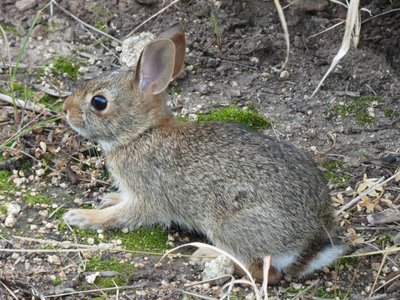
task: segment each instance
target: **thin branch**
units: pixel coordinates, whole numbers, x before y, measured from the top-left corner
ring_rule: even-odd
[[[126,37],[127,38],[131,36],[133,34],[140,28],[148,22],[165,11],[166,10],[171,6],[179,2],[179,0],[175,0],[173,1],[162,9],[155,14],[150,17],[144,21],[132,30]]]
[[[338,211],[337,211],[336,215],[340,215],[341,214],[347,209],[353,206],[358,203],[361,199],[372,191],[380,187],[394,179],[398,176],[400,175],[400,172],[398,172],[396,173],[387,179],[383,181],[384,177],[380,178],[377,183],[376,183],[365,191],[361,193],[356,197],[350,201],[350,202],[345,205]]]
[[[387,14],[395,12],[399,12],[400,10],[400,8],[395,8],[397,9],[394,9],[380,13],[376,15],[362,21],[361,24],[363,24],[374,19]]]
[[[87,23],[82,20],[67,10],[54,0],[51,0],[51,4],[52,3],[63,12],[84,26],[92,30],[109,38],[121,44],[122,42],[118,39],[106,33]]]
[[[31,111],[33,111],[37,113],[40,113],[44,111],[48,111],[48,110],[44,105],[36,103],[36,104],[32,102],[27,102],[23,100],[15,98],[14,100],[10,97],[4,94],[0,94],[0,100],[8,103],[14,105],[14,103],[17,107],[27,109]]]

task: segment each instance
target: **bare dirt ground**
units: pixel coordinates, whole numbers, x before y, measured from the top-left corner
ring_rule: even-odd
[[[184,25],[187,39],[186,73],[170,87],[170,105],[175,115],[195,119],[197,114],[228,105],[234,105],[241,108],[254,107],[272,122],[273,127],[265,131],[310,152],[324,169],[329,180],[334,204],[339,210],[352,199],[360,195],[360,200],[339,215],[340,235],[358,257],[341,259],[337,264],[302,280],[287,278],[278,286],[269,288],[269,299],[369,299],[400,299],[399,213],[400,191],[400,176],[394,177],[400,165],[400,14],[398,1],[362,0],[360,7],[368,9],[374,16],[384,12],[389,12],[373,19],[366,10],[361,13],[362,27],[359,46],[348,54],[335,69],[316,96],[310,96],[338,50],[343,34],[343,26],[312,37],[345,18],[347,9],[332,2],[320,12],[291,7],[285,10],[291,37],[291,52],[287,73],[274,71],[285,57],[285,43],[279,19],[272,1],[253,0],[243,1],[222,1],[218,7],[207,1],[180,1],[144,24],[139,25],[167,5],[167,1],[156,1],[151,5],[144,5],[132,0],[81,1],[60,1],[59,5],[67,10],[67,14],[54,5],[45,9],[35,24],[18,70],[12,74],[25,38],[38,10],[46,5],[47,1],[25,1],[33,4],[23,8],[13,0],[2,0],[0,6],[0,23],[7,37],[1,36],[0,79],[0,92],[43,105],[38,111],[14,108],[12,104],[0,100],[0,151],[3,158],[0,162],[0,224],[0,299],[93,299],[196,299],[185,295],[183,290],[213,297],[221,297],[221,285],[206,283],[187,287],[201,278],[201,268],[188,262],[187,258],[167,258],[158,266],[160,255],[166,248],[199,238],[175,228],[166,232],[155,228],[144,234],[163,238],[161,245],[149,240],[135,241],[133,247],[127,236],[120,233],[72,231],[60,220],[61,213],[71,207],[92,205],[101,193],[112,187],[97,148],[79,137],[59,118],[62,99],[45,96],[49,89],[56,94],[72,91],[83,81],[119,67],[120,42],[133,30],[158,34],[177,21]],[[251,299],[251,288],[238,285],[233,290],[236,299]],[[75,16],[112,36],[114,40],[85,27],[71,16]],[[72,60],[72,74],[68,66],[59,63],[60,56]],[[387,183],[363,192],[385,179],[390,179]],[[91,283],[90,276],[98,277]]]

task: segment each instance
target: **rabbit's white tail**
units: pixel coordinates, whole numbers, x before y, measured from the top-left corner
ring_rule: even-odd
[[[307,275],[315,271],[316,270],[323,268],[322,267],[330,265],[331,263],[344,253],[345,249],[345,246],[341,245],[332,245],[322,249],[308,264],[304,271],[301,273],[300,277],[306,276]]]

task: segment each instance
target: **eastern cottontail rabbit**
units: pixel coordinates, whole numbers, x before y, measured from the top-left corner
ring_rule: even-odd
[[[239,125],[223,123],[180,123],[175,121],[166,105],[166,89],[171,80],[180,72],[184,61],[185,47],[184,31],[180,24],[176,24],[144,48],[135,70],[123,71],[87,82],[65,101],[64,109],[67,113],[67,119],[72,128],[85,137],[99,142],[106,156],[109,170],[119,188],[119,192],[106,195],[102,209],[72,209],[64,215],[64,219],[70,224],[88,228],[131,228],[155,224],[169,225],[173,223],[205,234],[212,243],[235,256],[256,273],[266,255],[272,255],[272,263],[276,270],[302,276],[330,263],[343,252],[343,246],[333,244],[335,220],[325,180],[314,162],[306,154],[292,146],[280,142],[261,133],[247,130]]]

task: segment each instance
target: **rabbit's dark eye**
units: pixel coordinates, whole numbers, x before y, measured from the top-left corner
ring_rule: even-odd
[[[102,96],[97,95],[93,97],[91,101],[92,106],[97,110],[101,111],[105,109],[107,106],[107,100],[106,98]]]

